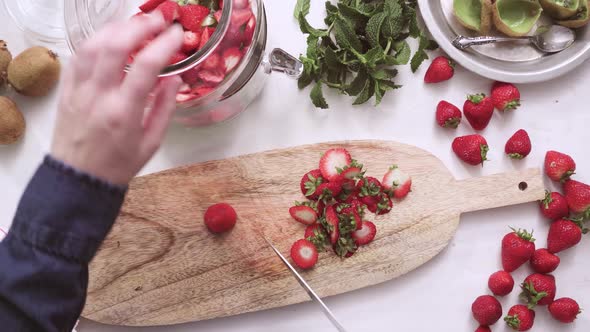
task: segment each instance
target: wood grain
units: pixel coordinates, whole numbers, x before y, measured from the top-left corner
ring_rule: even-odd
[[[544,197],[544,187],[539,169],[457,181],[437,158],[425,151],[412,146],[387,141],[354,141],[310,145],[249,155],[220,161],[212,161],[169,170],[135,179],[132,183],[120,216],[90,267],[89,293],[83,317],[107,324],[138,326],[163,325],[202,320],[284,306],[309,300],[305,293],[255,230],[261,230],[287,257],[292,242],[303,237],[304,227],[291,219],[287,211],[295,200],[303,199],[299,189],[300,178],[306,171],[316,168],[321,153],[332,147],[345,146],[356,159],[364,163],[370,175],[380,179],[390,165],[396,164],[413,176],[413,191],[404,201],[395,203],[392,213],[374,219],[378,229],[375,241],[359,250],[353,257],[343,260],[330,253],[322,253],[317,267],[302,274],[321,297],[330,296],[391,280],[420,266],[439,253],[449,242],[457,229],[460,213],[534,201]],[[209,205],[223,201],[233,205],[239,216],[238,224],[231,232],[220,236],[208,233],[201,216]],[[526,191],[517,188],[522,181],[527,183]]]

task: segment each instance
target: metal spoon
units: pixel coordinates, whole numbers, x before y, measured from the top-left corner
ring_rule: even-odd
[[[472,46],[481,45],[499,42],[516,41],[528,40],[542,52],[551,53],[559,52],[569,47],[575,41],[575,34],[573,30],[559,25],[553,25],[549,27],[541,27],[537,29],[537,34],[532,36],[516,37],[489,36],[473,37],[457,36],[451,43],[457,48],[463,50]]]

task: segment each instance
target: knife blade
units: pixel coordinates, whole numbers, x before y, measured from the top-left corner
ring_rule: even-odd
[[[313,290],[302,277],[288,261],[277,249],[266,237],[263,237],[275,253],[287,267],[307,293],[311,299],[321,306],[323,312],[333,325],[339,332],[347,332],[344,328],[338,321],[334,315],[317,294]]]

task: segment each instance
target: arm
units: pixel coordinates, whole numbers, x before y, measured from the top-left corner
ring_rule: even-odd
[[[86,43],[72,59],[64,75],[50,157],[46,157],[27,187],[23,195],[8,235],[0,245],[0,331],[71,331],[84,306],[88,280],[88,265],[113,224],[123,201],[126,186],[158,149],[175,106],[175,96],[181,82],[178,77],[159,79],[158,74],[182,43],[182,29],[175,27],[167,29],[161,15],[149,15],[111,24]],[[160,35],[137,55],[131,71],[122,77],[128,56],[154,35]]]

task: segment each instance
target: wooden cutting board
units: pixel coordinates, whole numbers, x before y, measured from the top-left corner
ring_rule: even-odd
[[[89,292],[83,317],[107,324],[137,326],[162,325],[202,320],[284,306],[309,300],[305,292],[256,231],[258,226],[286,257],[292,243],[303,236],[304,226],[291,219],[288,210],[295,200],[302,200],[299,184],[302,175],[318,166],[320,155],[331,147],[344,147],[368,169],[367,175],[381,178],[391,164],[396,164],[413,177],[413,190],[405,200],[395,204],[392,213],[376,218],[370,214],[378,229],[376,239],[349,259],[341,259],[331,252],[321,254],[317,267],[302,274],[321,297],[331,296],[391,280],[420,266],[438,254],[449,242],[457,229],[461,213],[535,201],[544,198],[544,187],[540,170],[534,169],[456,181],[438,158],[421,149],[400,143],[384,141],[354,141],[318,144],[265,152],[218,161],[211,161],[136,178],[132,183],[120,215],[108,237],[90,266]],[[220,236],[209,233],[203,223],[203,214],[207,207],[217,202],[229,202],[240,216],[237,225],[231,232]]]

